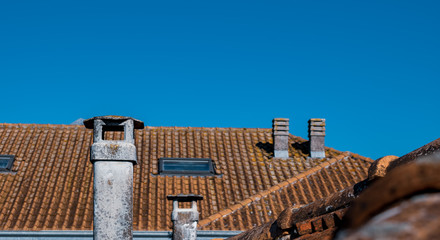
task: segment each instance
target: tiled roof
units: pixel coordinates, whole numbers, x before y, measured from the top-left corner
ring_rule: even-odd
[[[440,138],[439,138],[435,140],[399,158],[389,163],[389,166],[387,166],[387,171],[391,171],[394,168],[410,162],[412,162],[418,158],[424,156],[426,156],[435,152],[439,149],[440,149]]]
[[[440,233],[440,177],[439,173],[440,169],[440,155],[437,151],[437,153],[417,159],[409,163],[404,163],[392,170],[384,177],[376,181],[368,188],[356,199],[348,210],[341,225],[336,239],[437,239]]]
[[[342,154],[287,180],[275,185],[270,188],[242,201],[199,222],[199,228],[203,229],[216,229],[220,228],[243,229],[248,229],[264,223],[274,219],[288,206],[293,206],[296,208],[328,196],[332,193],[337,192],[358,182],[366,178],[370,161],[359,161],[359,159],[349,154]]]
[[[322,238],[326,239],[331,237],[341,222],[342,217],[350,204],[368,184],[367,179],[358,183],[332,193],[325,197],[303,206],[297,207],[293,205],[283,210],[277,217],[277,219],[251,229],[236,236],[230,238],[231,240],[278,239],[318,239]],[[319,171],[314,173],[319,176],[320,172],[324,172],[334,164],[344,161],[350,158],[345,157],[341,158],[336,158],[333,163]],[[294,192],[289,198],[293,199],[295,194]],[[363,175],[366,176],[366,171]]]
[[[198,203],[201,221],[244,202],[258,194],[266,196],[249,205],[259,208],[270,207],[273,214],[292,203],[305,204],[338,190],[344,185],[364,175],[371,160],[355,155],[332,165],[325,170],[315,175],[307,171],[329,160],[327,159],[309,159],[306,140],[290,135],[290,159],[273,159],[272,129],[215,128],[147,127],[142,130],[136,130],[136,140],[138,163],[134,168],[134,193],[133,210],[134,230],[170,230],[172,203],[165,198],[169,194],[190,193],[203,195],[205,199]],[[92,165],[89,160],[89,149],[92,142],[92,130],[87,130],[82,126],[62,125],[8,124],[0,124],[0,154],[8,154],[17,156],[11,173],[0,173],[0,230],[92,230],[93,206]],[[197,158],[211,158],[217,165],[217,176],[196,177],[158,176],[158,159],[162,157]],[[252,216],[244,209],[230,215],[249,220],[244,224],[220,223],[230,221],[221,219],[203,229],[228,230],[243,230],[266,221],[270,218],[266,211],[255,211]],[[328,148],[325,154],[331,158],[339,156],[341,152]],[[312,174],[304,180],[288,183],[298,177],[303,173]],[[288,195],[297,196],[299,200],[279,201]],[[108,139],[121,139],[121,134],[111,132]],[[284,205],[277,207],[265,203],[275,200]],[[310,186],[316,186],[316,191],[311,191]]]
[[[440,171],[440,159],[437,159],[438,162],[415,162],[398,167],[391,171],[382,179],[380,179],[362,193],[358,199],[356,199],[347,214],[347,218],[351,221],[347,221],[345,227],[350,228],[357,228],[363,225],[378,213],[388,208],[394,204],[410,197],[423,193],[427,193],[440,192],[440,175],[438,174]]]
[[[291,206],[283,211],[276,220],[260,225],[238,235],[230,238],[231,240],[296,239],[334,239],[334,235],[337,234],[336,239],[434,239],[440,232],[438,227],[440,222],[438,207],[440,202],[440,162],[439,139],[438,139],[400,158],[393,156],[384,157],[375,161],[370,167],[368,173],[368,178],[340,191],[332,193],[328,196],[301,207]]]
[[[395,168],[416,161],[417,159],[429,156],[437,152],[438,154],[440,147],[440,138],[439,138],[411,152],[406,154],[400,158],[395,156],[386,156],[376,160],[372,165],[369,171],[369,180],[373,180],[377,178],[383,177],[389,172]]]

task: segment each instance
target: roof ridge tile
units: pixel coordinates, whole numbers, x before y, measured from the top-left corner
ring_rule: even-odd
[[[238,127],[202,127],[180,126],[145,126],[146,129],[175,129],[177,130],[182,129],[201,130],[212,130],[210,131],[219,130],[243,130],[250,131],[248,130],[261,131],[272,131],[272,128],[258,128]],[[56,124],[51,124],[54,125],[58,125]],[[15,125],[17,124],[13,124],[11,125]],[[75,126],[76,125],[71,125],[73,126]],[[66,125],[69,126],[71,126],[70,125]],[[43,124],[38,124],[41,125]]]

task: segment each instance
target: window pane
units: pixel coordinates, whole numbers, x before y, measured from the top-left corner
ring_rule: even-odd
[[[6,168],[8,165],[9,160],[5,159],[0,159],[0,168]]]
[[[163,170],[166,171],[204,171],[209,172],[210,170],[208,161],[199,161],[183,160],[179,161],[173,160],[164,160],[163,165]]]

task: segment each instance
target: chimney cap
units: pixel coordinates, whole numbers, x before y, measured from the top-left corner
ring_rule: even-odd
[[[94,127],[94,120],[111,120],[120,121],[122,122],[129,119],[133,120],[134,125],[134,129],[143,129],[144,127],[144,123],[141,121],[130,117],[111,115],[108,115],[104,116],[99,116],[91,118],[88,119],[83,121],[84,124],[86,128],[91,129],[95,128]]]
[[[313,118],[309,119],[309,122],[324,122],[327,120],[324,118]]]
[[[284,121],[288,122],[289,120],[289,118],[275,118],[274,117],[273,122]]]
[[[202,195],[190,194],[180,194],[176,195],[168,195],[167,198],[169,200],[177,201],[182,202],[188,202],[200,200],[203,200],[203,196]]]

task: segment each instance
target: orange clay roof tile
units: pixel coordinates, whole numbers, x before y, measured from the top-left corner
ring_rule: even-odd
[[[350,168],[353,167],[352,163],[359,161],[353,158],[348,154],[342,154],[302,173],[283,182],[248,198],[228,209],[221,212],[222,217],[216,214],[217,218],[212,217],[199,221],[199,228],[204,230],[213,229],[212,225],[218,221],[225,221],[224,216],[233,217],[243,214],[240,210],[244,209],[246,214],[253,215],[251,209],[256,207],[262,209],[261,214],[266,221],[272,220],[278,216],[286,207],[284,206],[299,205],[306,204],[328,196],[332,193],[343,189],[366,178],[369,162],[365,163],[361,176],[351,176]],[[326,183],[321,182],[320,175],[324,172],[332,171],[339,168],[339,174],[333,173]],[[331,183],[334,187],[334,191],[325,190],[325,185]],[[292,193],[286,195],[284,189]],[[337,175],[344,179],[342,182]],[[279,199],[284,199],[281,202],[281,208]],[[297,196],[301,196],[300,200]],[[290,200],[294,200],[293,204]]]
[[[348,184],[363,177],[371,160],[352,154],[347,155],[330,148],[326,149],[327,159],[309,159],[307,151],[307,141],[294,135],[289,135],[290,149],[290,159],[273,159],[272,130],[260,128],[201,128],[179,127],[148,127],[135,132],[138,162],[134,169],[133,209],[134,230],[170,230],[172,203],[166,200],[167,194],[191,193],[203,195],[205,199],[197,204],[200,212],[200,223],[206,223],[203,228],[209,230],[245,230],[274,218],[278,213],[291,204],[301,205],[328,195],[341,189]],[[93,213],[93,185],[92,181],[93,169],[89,159],[89,150],[92,143],[92,131],[76,125],[0,124],[0,154],[9,154],[17,156],[11,173],[0,173],[0,230],[88,230],[92,229]],[[158,176],[158,161],[160,157],[201,158],[211,158],[217,167],[217,176],[200,177]],[[121,133],[109,132],[108,139],[121,139]]]

